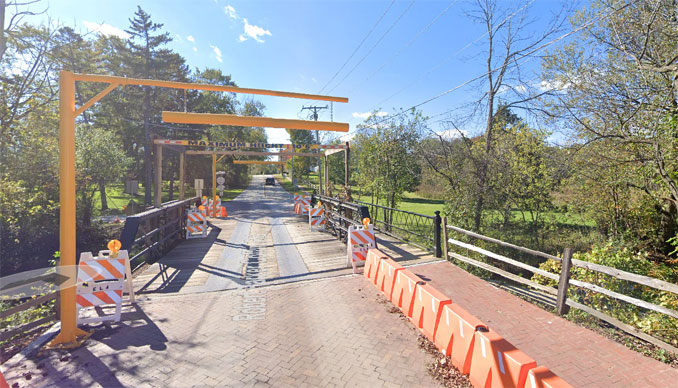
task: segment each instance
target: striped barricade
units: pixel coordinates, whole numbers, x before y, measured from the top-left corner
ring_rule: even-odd
[[[210,198],[206,207],[207,211],[207,215],[211,217],[227,217],[226,209],[219,196],[216,196],[216,211],[215,213],[214,200]]]
[[[132,280],[131,268],[130,264],[129,255],[127,250],[119,250],[115,258],[124,260],[124,264],[125,284],[123,290],[128,296],[128,300],[131,304],[135,302],[135,298]],[[80,257],[80,263],[85,262],[90,260],[109,259],[112,253],[110,250],[101,250],[96,257],[89,252],[83,252]]]
[[[93,323],[105,321],[119,321],[121,313],[123,288],[125,288],[125,258],[118,257],[114,258],[109,257],[93,259],[91,253],[87,252],[82,254],[78,268],[76,294],[76,315],[78,324],[87,323]],[[107,315],[85,318],[80,317],[80,309],[87,307],[94,307],[103,305],[115,305],[115,313],[111,315]],[[83,255],[89,256],[83,260]]]
[[[193,209],[189,210],[187,214],[186,231],[186,239],[198,238],[202,238],[206,237],[207,233],[207,210],[201,206],[202,209],[197,210]]]
[[[364,266],[369,249],[376,249],[375,237],[373,227],[370,223],[367,227],[363,226],[349,226],[348,230],[347,247],[347,258],[348,262],[353,268],[353,272],[357,274],[357,266]]]
[[[304,216],[308,214],[311,206],[311,202],[310,198],[304,198],[298,203],[300,204],[299,213],[300,215]]]
[[[309,209],[309,227],[311,231],[315,228],[321,230],[325,229],[322,227],[326,224],[325,213],[325,209],[321,207],[317,207]]]
[[[296,194],[294,197],[294,210],[295,214],[300,214],[300,204],[304,196],[299,194]]]

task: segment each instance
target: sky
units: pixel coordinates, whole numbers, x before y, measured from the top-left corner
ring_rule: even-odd
[[[429,128],[435,132],[446,131],[444,123],[438,122],[446,111],[464,106],[478,98],[482,90],[478,82],[454,89],[486,71],[486,38],[483,25],[473,21],[470,15],[477,10],[469,0],[430,1],[425,0],[311,1],[151,0],[44,0],[33,9],[48,6],[46,14],[25,20],[32,22],[44,21],[48,16],[52,22],[74,27],[79,32],[123,36],[138,4],[174,38],[169,47],[183,56],[191,68],[217,68],[230,75],[238,86],[348,97],[348,104],[264,96],[238,95],[241,100],[254,97],[266,105],[265,116],[281,118],[307,119],[307,111],[300,111],[303,106],[329,106],[319,114],[319,120],[350,123],[350,134],[372,112],[383,115],[412,107],[450,90],[456,89],[418,107],[430,119]],[[520,2],[500,1],[500,7],[527,8],[529,17],[534,19],[525,32],[529,34],[540,31],[551,13],[559,10],[562,3],[555,0],[525,0]],[[525,74],[539,84],[539,60],[524,62]],[[266,129],[270,142],[286,142],[290,139],[284,129]],[[480,127],[470,123],[463,130],[471,134],[478,133]],[[344,134],[325,134],[325,140]]]

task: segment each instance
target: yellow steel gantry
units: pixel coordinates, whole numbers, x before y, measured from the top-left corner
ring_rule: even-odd
[[[74,279],[76,278],[76,215],[75,118],[119,86],[131,85],[140,86],[152,86],[176,89],[184,89],[228,92],[341,102],[347,103],[349,98],[260,89],[244,88],[229,86],[202,84],[168,81],[73,73],[68,71],[61,71],[59,82],[59,142],[60,164],[59,186],[60,206],[60,260],[58,269],[59,273]],[[71,286],[60,290],[60,312],[61,328],[59,334],[50,342],[50,346],[76,347],[80,344],[78,337],[89,334],[76,326],[76,286]],[[79,81],[86,82],[105,83],[109,86],[76,109],[75,102],[75,84]],[[314,129],[335,130],[343,131],[344,126],[339,123],[331,123],[324,125],[309,121],[315,125]],[[216,154],[213,154],[213,172],[216,162]],[[295,125],[306,126],[300,119]],[[216,200],[216,190],[214,186],[212,195]],[[211,123],[207,119],[206,124],[221,124],[221,122]],[[242,125],[250,125],[246,119]],[[270,119],[275,121],[285,119]],[[344,124],[347,131],[348,126]]]

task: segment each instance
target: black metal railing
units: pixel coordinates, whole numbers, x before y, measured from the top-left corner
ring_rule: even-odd
[[[130,264],[133,271],[146,262],[152,262],[158,259],[175,246],[183,236],[186,219],[186,212],[197,199],[197,196],[189,199],[166,202],[159,208],[152,209],[127,217],[122,231],[120,240],[123,250],[128,250],[130,254]]]
[[[372,217],[372,222],[377,230],[385,234],[434,253],[438,257],[442,257],[441,242],[440,236],[441,232],[440,226],[441,222],[440,212],[436,210],[434,216],[426,215],[388,207],[371,203],[359,201],[355,201],[357,204],[367,206]]]
[[[354,225],[355,226],[362,225],[362,219],[366,217],[370,217],[369,211],[367,207],[353,203],[341,201],[340,199],[315,194],[312,198],[312,205],[315,205],[316,201],[320,200],[324,205],[326,213],[326,227],[329,231],[337,236],[340,240],[345,242],[348,229],[349,226]]]
[[[348,224],[360,225],[364,217],[369,217],[376,231],[383,233],[399,240],[431,252],[437,257],[442,257],[441,230],[442,221],[439,210],[432,216],[392,208],[362,201],[344,202],[336,198],[318,195],[313,197],[319,199],[326,205],[328,228],[339,236],[343,242]]]

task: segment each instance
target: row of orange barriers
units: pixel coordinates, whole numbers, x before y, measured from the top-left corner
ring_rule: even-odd
[[[545,367],[537,365],[535,361],[492,330],[486,325],[419,277],[376,249],[369,249],[363,274],[395,305],[429,338],[444,355],[449,356],[452,364],[462,373],[468,375],[473,386],[477,388],[504,387],[527,388],[561,388],[572,387]]]

